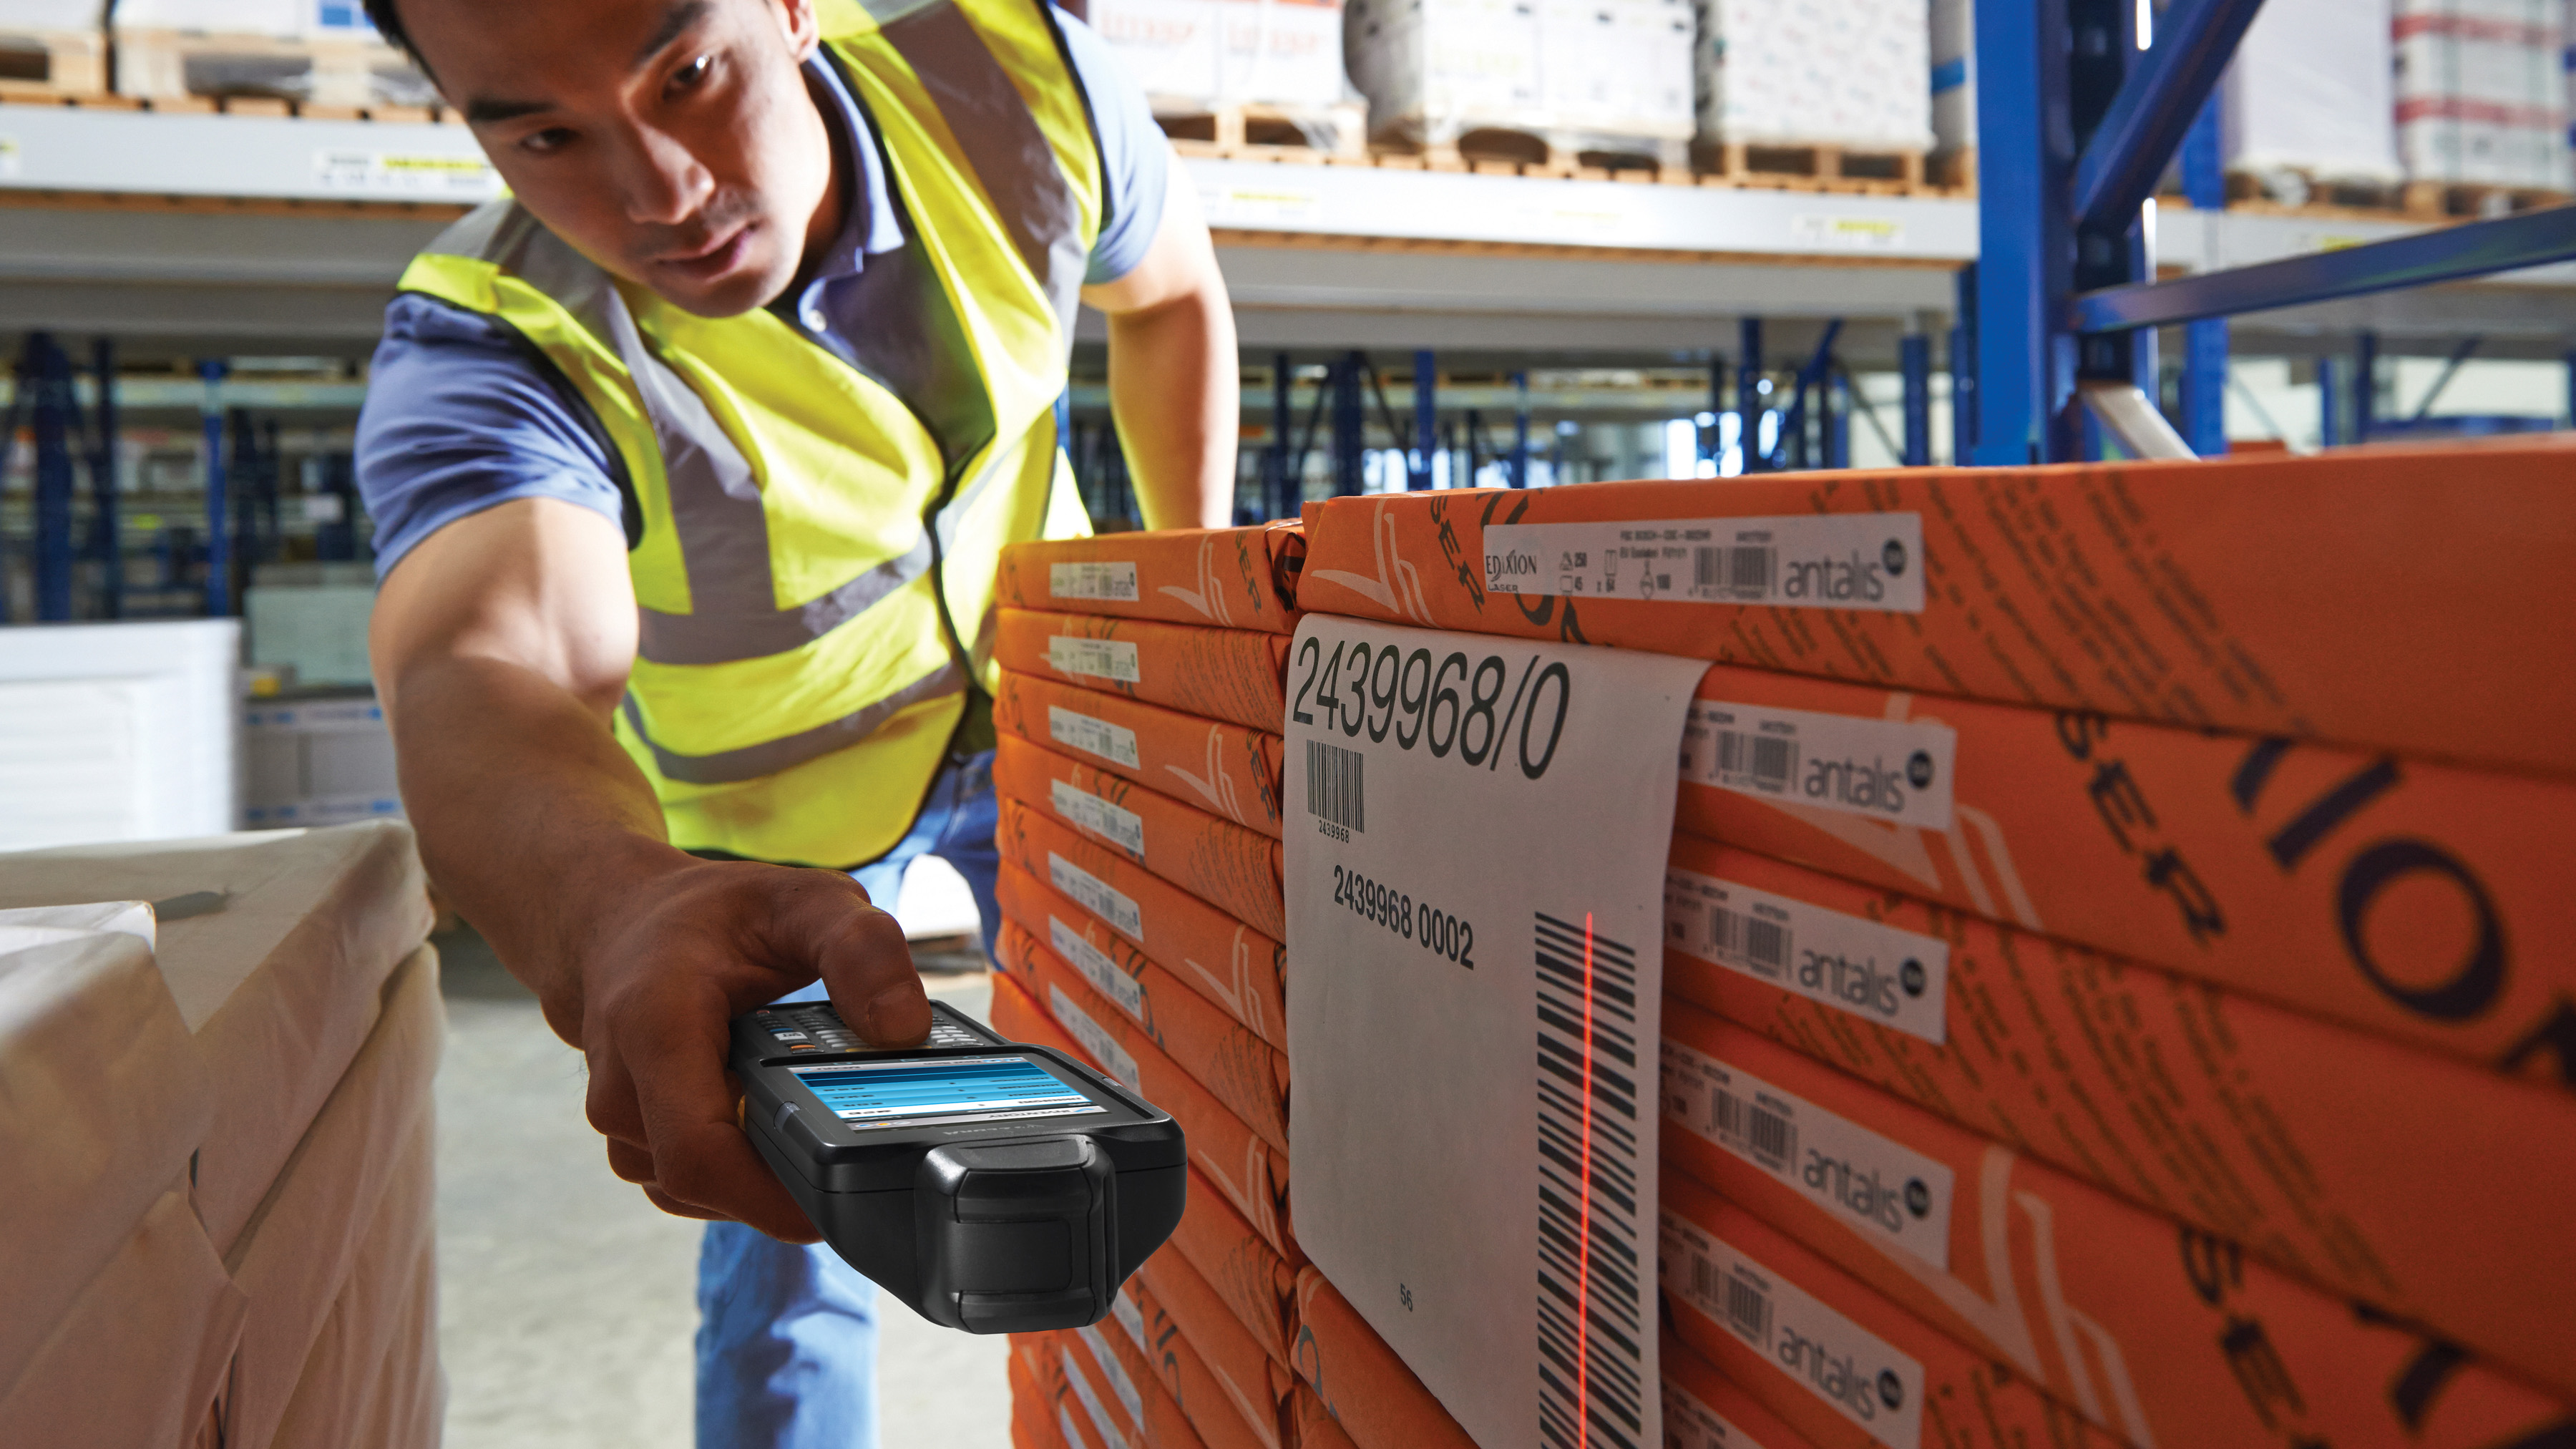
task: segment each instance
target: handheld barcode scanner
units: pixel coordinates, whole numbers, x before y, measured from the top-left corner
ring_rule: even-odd
[[[916,1048],[868,1047],[826,1001],[773,1006],[733,1020],[731,1063],[745,1094],[744,1125],[756,1148],[842,1259],[935,1323],[976,1333],[1030,1332],[1090,1325],[1107,1315],[1120,1286],[1179,1223],[1185,1199],[1186,1141],[1174,1120],[1115,1082],[1046,1047],[1010,1043],[936,1001],[931,1036]]]

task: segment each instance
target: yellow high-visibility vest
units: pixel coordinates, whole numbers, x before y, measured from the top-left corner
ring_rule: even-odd
[[[1082,94],[1040,0],[821,0],[823,52],[878,128],[890,193],[910,218],[937,363],[936,432],[891,391],[764,308],[722,319],[697,318],[590,262],[505,198],[462,218],[410,264],[400,286],[502,321],[540,351],[589,405],[622,463],[640,525],[629,562],[640,618],[639,653],[615,724],[618,738],[654,785],[675,845],[770,860],[844,866],[878,857],[906,833],[962,718],[971,684],[994,688],[989,651],[998,552],[1006,543],[1089,531],[1056,430],[1079,287],[1102,220],[1102,163]]]

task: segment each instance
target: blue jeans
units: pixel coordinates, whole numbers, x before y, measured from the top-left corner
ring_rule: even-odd
[[[702,1318],[696,1341],[696,1436],[699,1449],[876,1449],[876,1287],[824,1245],[785,1245],[737,1222],[714,1222],[704,1230],[697,1291]],[[993,842],[998,813],[988,752],[942,769],[908,835],[882,858],[851,872],[876,903],[892,908],[906,867],[920,855],[937,855],[959,871],[973,891],[989,950],[1001,919],[993,897],[1000,858]],[[813,1001],[826,995],[819,982],[784,999]]]

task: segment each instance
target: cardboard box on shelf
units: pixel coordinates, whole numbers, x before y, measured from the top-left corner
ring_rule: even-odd
[[[1178,969],[1153,962],[1185,987],[1195,991],[1272,1046],[1285,1050],[1283,955],[1269,939],[1212,909],[1193,921],[1202,945],[1185,945]],[[1134,943],[1116,934],[1101,917],[1016,865],[1004,865],[996,888],[1004,915],[1027,922],[1028,928],[1069,960],[1079,952],[1067,941],[1058,941],[1059,929],[1115,961],[1130,964],[1149,960]],[[1186,939],[1183,933],[1152,923],[1167,943]],[[1198,963],[1198,955],[1210,956],[1215,969]]]
[[[1164,1252],[1149,1258],[1134,1282],[1142,1285],[1140,1334],[1175,1397],[1213,1448],[1231,1440],[1233,1432],[1212,1426],[1211,1420],[1228,1415],[1266,1449],[1295,1449],[1299,1442],[1288,1432],[1285,1403],[1295,1378],[1283,1363],[1270,1357],[1198,1271],[1179,1252]]]
[[[1066,754],[1272,837],[1280,835],[1281,736],[1187,714],[1100,691],[1074,687],[1005,670],[995,702],[997,730]]]
[[[2576,611],[2533,607],[2562,578],[2576,543],[2576,450],[2562,440],[2505,446],[2395,446],[2185,462],[1843,472],[1339,498],[1308,505],[1304,609],[1441,628],[1588,642],[1953,695],[2375,747],[2543,773],[2576,774],[2576,673],[2533,665],[2576,653]]]
[[[1676,820],[1683,830],[2122,955],[2369,1031],[2534,1078],[2576,1086],[2576,901],[2563,863],[2576,853],[2576,784],[2309,745],[1935,697],[1719,665],[1700,683]]]
[[[2044,1395],[2033,1382],[1998,1366],[1935,1331],[1844,1271],[1767,1226],[1684,1173],[1664,1172],[1659,1275],[1675,1331],[1688,1347],[1821,1449],[1906,1449],[1935,1444],[1955,1449],[2016,1449],[2023,1444],[2047,1444],[2066,1449],[2119,1449],[2119,1443]]]
[[[1069,995],[1057,1001],[1042,986],[1032,989],[1026,932],[1003,931],[1003,972],[994,978],[994,1029],[1008,1038],[1052,1047],[1090,1064],[1133,1087],[1181,1126],[1200,1181],[1225,1194],[1239,1216],[1277,1253],[1293,1254],[1294,1239],[1287,1215],[1288,1168],[1285,1154],[1271,1147],[1149,1041],[1116,1037],[1116,1019],[1094,999],[1089,1006]]]
[[[1295,1284],[1297,1327],[1292,1368],[1318,1396],[1357,1449],[1472,1449],[1473,1442],[1434,1396],[1319,1272],[1310,1266],[1297,1273]]]
[[[1264,731],[1280,730],[1285,716],[1283,685],[1289,641],[1284,634],[1007,608],[1000,609],[991,655],[1005,670],[1160,705],[1186,713]]]
[[[1138,1059],[1138,1072],[1149,1072],[1160,1063],[1137,1055],[1148,1047],[1185,1074],[1283,1156],[1287,1150],[1286,1057],[1187,991],[1165,991],[1164,1010],[1149,1024],[1108,999],[1087,977],[1034,937],[1023,924],[1014,922],[1004,927],[1003,952],[1032,995],[1052,1009],[1059,1022],[1090,1048],[1092,1055]],[[1104,963],[1103,984],[1114,990],[1125,977],[1113,963]],[[1068,1004],[1083,1014],[1080,1023],[1068,1018]],[[1198,1014],[1187,1011],[1192,1002],[1205,1009]]]
[[[2343,1446],[2489,1446],[2576,1424],[2559,1403],[2436,1339],[2282,1273],[2230,1243],[2141,1208],[1684,1002],[1667,998],[1663,1015],[1663,1160],[1873,1287],[1962,1345],[2037,1381],[2055,1398],[2131,1444],[2230,1444],[2288,1437]],[[2443,1365],[2437,1393],[2401,1392],[2432,1361]],[[2258,1345],[2269,1372],[2245,1374],[2251,1346]],[[2081,1325],[2081,1341],[2057,1331],[2060,1323]],[[2510,1258],[2511,1244],[2488,1243],[2487,1251]]]
[[[1306,551],[1300,523],[1287,520],[1239,528],[1166,530],[1014,544],[1002,551],[997,597],[1004,606],[1289,634],[1296,628],[1295,587]]]
[[[996,790],[1050,814],[1092,838],[1117,849],[1141,866],[1279,940],[1285,933],[1279,841],[1261,833],[1181,803],[1120,777],[1008,734],[997,742],[993,774]]]
[[[1659,1365],[1662,1378],[1662,1405],[1667,1442],[1679,1449],[1809,1449],[1809,1441],[1682,1341],[1669,1325],[1660,1325]]]
[[[2576,1190],[2576,1097],[2050,940],[1751,855],[1678,837],[1668,887],[1666,990],[2161,1213],[2227,1238],[2309,1281],[2427,1322],[2500,1360],[2576,1393],[2565,1357],[2533,1346],[2576,1338],[2576,1304],[2543,1285],[2576,1280],[2576,1242],[2545,1227],[2533,1204]]]

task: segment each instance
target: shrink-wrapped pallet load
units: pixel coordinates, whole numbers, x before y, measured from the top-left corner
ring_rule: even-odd
[[[2566,19],[2563,0],[2396,0],[2394,24],[2397,144],[2409,183],[2427,188],[2472,187],[2564,194],[2576,187],[2569,168],[2567,96],[2563,53]],[[2463,209],[2487,209],[2483,201]]]
[[[1159,118],[1216,117],[1212,140],[1237,144],[1263,138],[1263,122],[1304,132],[1305,143],[1321,151],[1355,152],[1363,142],[1361,109],[1348,104],[1342,57],[1344,16],[1340,0],[1091,0],[1085,17],[1147,95]],[[1254,126],[1249,136],[1240,133],[1248,107]]]
[[[117,55],[116,82],[119,94],[154,99],[256,97],[330,108],[434,107],[441,102],[434,84],[400,51],[377,34],[357,0],[118,0],[112,18]]]
[[[2397,154],[2390,0],[2269,0],[2241,40],[2221,87],[2225,167],[2277,200],[2294,204],[2332,198],[2349,188],[2392,189],[2404,176]]]
[[[1734,148],[1815,148],[1873,154],[1895,153],[1919,157],[1933,148],[1930,19],[1926,0],[1698,0],[1697,91],[1699,148],[1735,171],[1744,161]],[[1812,172],[1821,178],[1847,174],[1818,160]]]
[[[1369,100],[1372,136],[1410,149],[1504,158],[1564,167],[1607,156],[1682,166],[1692,133],[1691,14],[1684,0],[1607,0],[1585,5],[1561,0],[1356,0],[1345,25],[1345,56],[1352,81]]]
[[[0,96],[19,95],[51,97],[99,94],[107,90],[106,0],[0,0]]]

